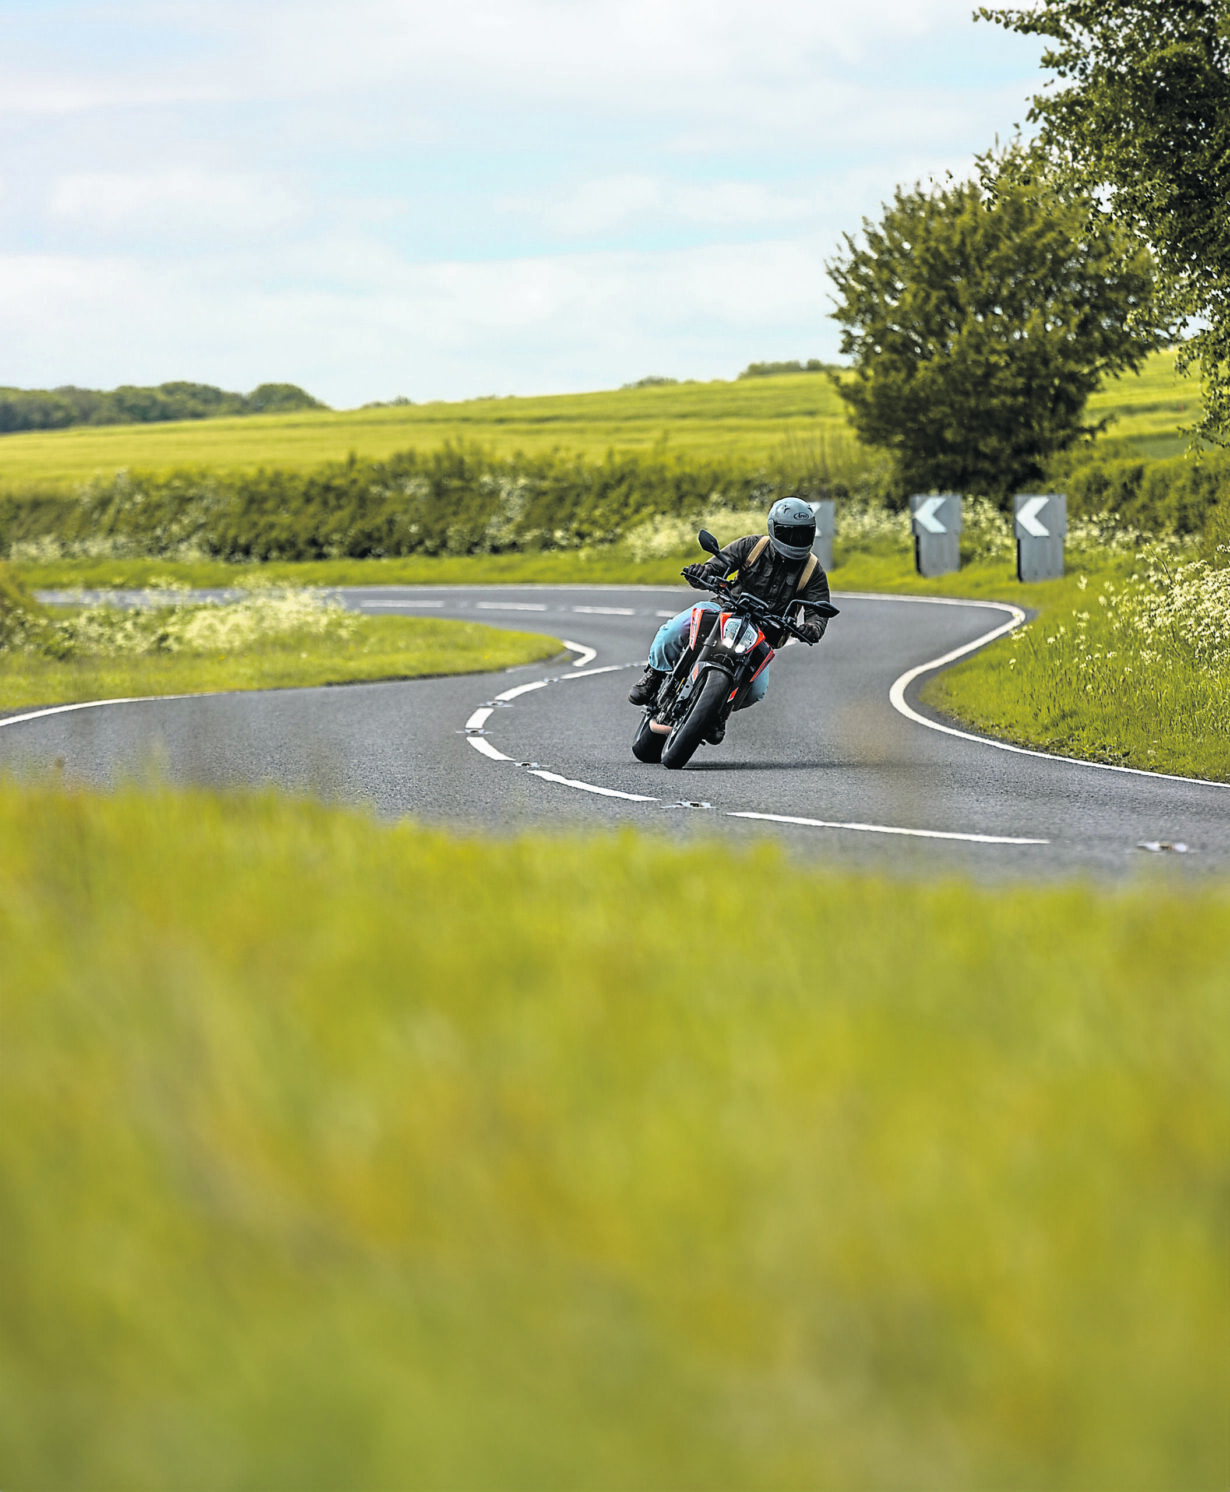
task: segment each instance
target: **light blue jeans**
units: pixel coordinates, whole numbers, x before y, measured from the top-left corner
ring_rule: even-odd
[[[690,629],[692,606],[661,625],[650,649],[648,661],[651,667],[663,673],[672,670],[685,649]],[[766,695],[771,669],[770,664],[753,680],[743,709],[759,703]],[[717,613],[722,609],[717,602],[697,602],[705,611]]]

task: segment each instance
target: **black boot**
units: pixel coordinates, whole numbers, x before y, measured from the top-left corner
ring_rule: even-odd
[[[628,695],[629,702],[638,706],[644,706],[655,698],[662,682],[667,676],[666,672],[657,670],[651,666],[647,666],[642,677],[633,686]]]
[[[722,743],[725,734],[726,724],[724,717],[719,717],[710,727],[703,738],[706,743],[712,745],[718,745]]]

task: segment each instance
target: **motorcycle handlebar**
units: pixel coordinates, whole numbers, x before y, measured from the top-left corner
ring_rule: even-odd
[[[755,615],[757,619],[781,628],[808,646],[813,646],[815,640],[806,635],[788,617],[772,613],[765,604],[755,597],[745,594],[737,598],[737,604]],[[733,600],[733,586],[724,579],[702,580],[688,574],[686,569],[680,572],[691,587],[700,590],[704,590]],[[837,614],[836,609],[831,607],[832,614]]]

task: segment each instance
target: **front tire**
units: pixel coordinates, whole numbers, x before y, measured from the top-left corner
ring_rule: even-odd
[[[643,718],[632,743],[632,751],[637,760],[647,764],[658,764],[662,758],[663,749],[667,739],[665,735],[653,732],[650,728],[652,713],[648,711]]]
[[[686,717],[666,739],[661,755],[661,762],[667,769],[678,769],[686,765],[709,730],[718,720],[731,688],[731,682],[726,674],[716,669],[711,669],[706,675],[696,703]]]

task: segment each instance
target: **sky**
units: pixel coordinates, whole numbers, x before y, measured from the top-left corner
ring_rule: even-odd
[[[1041,83],[1038,43],[971,20],[972,0],[279,0],[0,1],[0,385],[109,387],[185,378],[245,391],[264,381],[296,382],[338,408],[401,395],[417,401],[612,388],[647,375],[730,379],[751,361],[837,356],[840,337],[823,263],[903,183],[968,173],[975,153],[1012,134]]]

